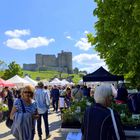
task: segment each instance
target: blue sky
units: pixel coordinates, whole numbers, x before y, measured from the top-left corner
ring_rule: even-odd
[[[1,52],[0,56],[0,60],[4,61],[8,64],[13,61],[14,61],[22,66],[23,63],[31,64],[29,63],[35,63],[35,53],[49,54],[53,54],[57,55],[61,50],[68,51],[72,51],[73,57],[73,68],[77,67],[81,70],[85,70],[91,72],[95,70],[101,66],[105,66],[104,61],[100,59],[94,49],[94,46],[91,46],[87,41],[86,35],[89,31],[95,34],[94,25],[98,18],[93,16],[93,11],[96,7],[96,4],[91,0],[2,0],[0,6],[0,52]]]

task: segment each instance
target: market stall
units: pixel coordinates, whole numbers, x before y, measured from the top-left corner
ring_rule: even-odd
[[[88,74],[84,76],[83,77],[83,82],[99,82],[100,80],[100,82],[115,81],[121,81],[119,80],[123,81],[124,79],[124,77],[122,76],[114,75],[105,70],[103,67],[101,67],[92,73]]]
[[[77,129],[75,125],[76,123],[74,122],[78,121],[81,123],[82,116],[86,107],[90,105],[92,102],[94,106],[94,104],[95,103],[90,100],[85,98],[81,100],[82,101],[72,103],[72,105],[69,110],[64,110],[63,119],[61,129],[61,131],[69,131],[67,138],[67,140],[75,138],[75,140],[79,140],[78,139],[79,137],[81,132],[80,131],[80,126],[77,127]],[[136,140],[140,139],[140,115],[138,114],[134,114],[131,112],[130,111],[127,105],[128,104],[115,104],[115,102],[113,103],[111,108],[115,109],[120,115],[123,125],[125,133],[127,140]],[[124,80],[123,76],[121,76],[113,75],[108,72],[102,67],[99,68],[99,69],[94,72],[83,77],[83,81],[86,82],[94,82],[92,81],[98,82],[96,81],[105,82],[110,82],[114,81],[117,82],[121,80],[122,81]],[[71,125],[71,129],[70,126],[69,128],[70,124],[73,124],[74,126]],[[64,124],[65,122],[65,126],[64,128]],[[77,139],[76,138],[77,136]]]

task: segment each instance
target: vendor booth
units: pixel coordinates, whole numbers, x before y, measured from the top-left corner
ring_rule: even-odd
[[[103,67],[100,67],[100,68],[95,71],[95,72],[88,74],[84,76],[83,77],[83,82],[95,82],[102,81],[100,82],[109,81],[122,81],[125,79],[123,78],[125,77],[121,76],[114,75],[105,70]]]

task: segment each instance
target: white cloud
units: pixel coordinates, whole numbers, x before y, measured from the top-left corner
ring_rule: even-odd
[[[92,43],[89,43],[87,38],[82,38],[78,41],[77,42],[75,45],[77,47],[82,50],[87,51],[92,47],[91,44]]]
[[[25,29],[21,30],[16,29],[12,31],[10,30],[6,31],[5,34],[6,35],[11,37],[16,38],[27,35],[30,35],[30,30]]]
[[[90,54],[82,53],[84,54],[80,54],[73,57],[73,61],[79,64],[85,64],[86,65],[88,63],[92,63],[96,61],[100,61],[101,60],[99,56],[96,54]]]
[[[71,36],[66,36],[67,39],[72,40],[73,40]]]
[[[107,71],[108,69],[105,63],[105,62],[98,62],[100,63],[95,63],[89,66],[83,67],[78,70],[84,71],[88,71],[86,72],[91,73],[95,71],[100,67],[102,67],[100,66],[104,67]]]
[[[94,71],[100,67],[101,66],[106,67],[106,65],[103,59],[99,59],[101,58],[96,54],[89,54],[83,53],[85,54],[80,54],[76,56],[73,57],[73,61],[75,64],[75,65],[79,67],[80,65],[80,70],[85,70],[89,73]]]
[[[30,48],[36,48],[42,46],[48,46],[49,44],[50,43],[55,41],[53,38],[49,39],[48,39],[45,37],[37,37],[35,38],[31,38],[25,41],[21,39],[17,38],[8,39],[6,42],[4,42],[5,45],[11,48],[20,50],[24,50]]]
[[[85,29],[84,34],[88,34],[90,32],[86,30]]]

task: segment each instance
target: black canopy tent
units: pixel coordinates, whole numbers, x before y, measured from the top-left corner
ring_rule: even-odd
[[[124,78],[125,77],[121,76],[113,75],[107,71],[102,67],[100,67],[100,68],[95,71],[95,72],[88,74],[84,76],[83,77],[83,82],[92,82],[107,81],[118,81],[122,80],[123,82]]]

